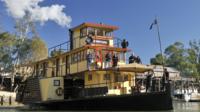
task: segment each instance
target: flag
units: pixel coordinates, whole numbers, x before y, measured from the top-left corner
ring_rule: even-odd
[[[151,23],[149,30],[150,28],[150,30],[154,27],[152,26],[157,24],[157,19],[155,19],[152,24]]]

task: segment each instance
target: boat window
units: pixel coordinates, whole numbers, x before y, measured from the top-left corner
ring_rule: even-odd
[[[68,68],[70,65],[70,60],[69,56],[66,56],[66,62]]]
[[[48,67],[49,66],[49,62],[44,63],[47,64],[44,66]]]
[[[71,54],[71,64],[75,63],[74,62],[74,54]]]
[[[55,60],[53,60],[53,65],[55,65]]]
[[[122,76],[120,75],[115,75],[114,80],[115,78],[115,82],[122,82]]]
[[[81,60],[81,52],[77,53],[77,61],[80,62]]]
[[[60,80],[54,80],[54,86],[60,86]]]
[[[104,74],[104,80],[110,80],[110,74]]]
[[[66,62],[66,58],[64,56],[62,59],[62,63],[65,63]]]
[[[86,59],[86,50],[82,51],[81,52],[81,59],[82,61]]]
[[[112,36],[112,32],[108,31],[106,33],[105,31],[105,36],[111,37]]]
[[[124,81],[128,81],[128,75],[124,75]]]
[[[90,35],[94,36],[95,34],[95,29],[90,27],[88,27],[88,35]]]
[[[73,63],[76,63],[77,57],[77,56],[74,52],[73,59]]]
[[[52,77],[55,77],[55,73],[54,70],[55,72],[54,68],[52,68],[52,72],[51,73]]]
[[[88,74],[88,81],[91,81],[92,79],[92,74]]]
[[[73,64],[84,60],[86,58],[85,54],[86,56],[86,51],[80,51],[82,52],[72,54],[71,57],[71,64]]]
[[[97,35],[100,36],[104,36],[104,30],[100,29],[96,29],[97,31]]]
[[[80,36],[81,38],[87,36],[87,28],[84,28],[80,29]]]
[[[81,51],[80,57],[81,55],[81,61],[85,60],[84,59],[84,51]]]

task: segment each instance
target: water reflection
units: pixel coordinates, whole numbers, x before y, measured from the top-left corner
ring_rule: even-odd
[[[174,110],[168,111],[156,111],[159,112],[200,112],[200,102],[185,102],[175,101],[173,102],[174,104]],[[27,112],[28,110],[24,110],[8,109],[1,109],[1,106],[0,108],[0,112]],[[59,112],[57,111],[36,111],[39,112]],[[70,111],[58,111],[61,112],[72,112]],[[149,112],[147,111],[138,111],[141,112]],[[33,111],[29,110],[29,112],[36,112],[34,111]],[[111,112],[109,111],[102,111],[105,112]],[[136,111],[130,111],[133,112],[138,112]],[[95,111],[98,112],[102,112],[100,111]],[[80,111],[83,112],[85,111]],[[78,112],[77,110],[76,112]],[[87,112],[86,110],[85,112]],[[117,112],[119,112],[118,110]],[[150,112],[152,112],[151,110]]]
[[[179,101],[174,101],[174,111],[172,112],[200,112],[200,102],[179,102],[181,101],[177,102]]]

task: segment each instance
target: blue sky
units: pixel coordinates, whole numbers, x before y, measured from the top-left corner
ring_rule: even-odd
[[[135,52],[135,54],[139,55],[144,63],[149,64],[150,58],[155,56],[155,54],[159,53],[159,46],[156,29],[149,30],[150,23],[151,24],[157,15],[160,27],[160,31],[163,49],[176,41],[182,42],[186,44],[191,40],[196,39],[200,39],[200,0],[136,0],[46,0],[39,5],[44,6],[55,4],[62,4],[66,6],[64,10],[66,14],[72,16],[71,28],[84,22],[93,22],[109,24],[119,26],[120,29],[115,32],[115,36],[121,38],[125,38],[131,43],[129,47]],[[62,27],[56,24],[55,22],[50,21],[42,25],[37,24],[37,29],[39,33],[43,40],[47,43],[48,47],[53,46],[68,40],[69,39],[68,32],[68,28]],[[14,23],[12,18],[6,11],[6,9],[2,2],[0,2],[0,25],[5,31],[14,32]]]

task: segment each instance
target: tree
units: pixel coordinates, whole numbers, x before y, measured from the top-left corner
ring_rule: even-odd
[[[151,64],[158,65],[162,65],[164,60],[165,63],[165,57],[162,57],[162,55],[160,53],[156,55],[155,58],[151,58],[150,61]]]
[[[31,59],[29,59],[31,55],[31,46],[32,40],[27,38],[24,38],[23,40],[20,38],[16,38],[16,42],[15,47],[13,51],[14,56],[15,58],[14,63],[18,65],[19,64],[23,64],[29,61]]]
[[[16,25],[15,25],[17,41],[16,46],[16,48],[14,52],[15,54],[15,60],[14,64],[17,65],[24,63],[26,63],[32,61],[33,57],[31,56],[33,56],[35,52],[36,53],[33,47],[32,43],[35,43],[35,40],[29,38],[32,36],[33,37],[39,37],[35,27],[35,23],[32,21],[29,13],[25,13],[27,14],[22,18],[20,19],[16,19]],[[34,53],[32,53],[33,51]]]
[[[13,52],[14,55],[15,53],[15,58],[18,62],[15,63],[22,64],[26,64],[32,62],[38,61],[44,59],[45,57],[46,59],[48,55],[47,51],[48,52],[45,42],[40,38],[39,37],[35,37],[31,39],[27,38],[24,38],[22,42],[22,40],[18,38],[16,44],[15,48]]]
[[[48,50],[45,43],[42,39],[38,37],[34,37],[33,39],[32,37],[31,50],[31,59],[32,57],[31,61],[38,61],[44,59],[48,57]]]
[[[186,69],[189,65],[188,63],[187,65],[186,57],[185,53],[184,44],[180,42],[175,42],[174,44],[170,45],[165,49],[164,53],[165,61],[164,59],[165,66],[168,66],[173,67],[179,70],[180,72],[181,70],[181,73],[185,74],[187,73],[187,69]],[[152,59],[156,60],[160,60],[162,59],[160,54],[160,57],[158,53],[155,58]],[[154,63],[152,64],[156,64],[158,63]]]
[[[199,77],[200,73],[200,39],[199,41],[195,40],[191,41],[189,43],[189,48],[187,49],[188,57],[187,56],[188,60],[188,61],[191,65],[192,66],[191,73],[195,76]]]
[[[12,69],[12,59],[13,61],[12,55],[13,47],[15,44],[15,36],[12,35],[7,32],[3,32],[5,33],[1,33],[0,36],[0,67],[3,68],[3,71],[7,71]]]
[[[185,59],[186,59],[185,54],[184,44],[180,42],[175,42],[175,43],[171,45],[166,48],[164,54],[165,52],[166,58],[167,56],[166,65],[169,66],[174,67],[182,72],[184,72],[184,67],[186,66]]]
[[[165,61],[165,66],[168,66],[173,67],[180,71],[181,71],[182,75],[199,77],[200,71],[200,41],[199,41],[194,40],[189,42],[189,48],[184,48],[184,44],[180,42],[175,42],[174,44],[170,45],[166,48],[164,53]],[[156,58],[151,58],[151,64],[161,64],[161,59],[162,59],[160,54],[158,54],[154,57]]]
[[[25,18],[18,20],[16,20],[16,24],[15,29],[16,27],[16,31],[15,35],[5,32],[0,34],[0,64],[1,68],[8,68],[13,71],[13,67],[17,65],[29,63],[32,61],[37,61],[43,59],[47,57],[48,53],[46,45],[42,39],[40,38],[39,37],[34,26],[34,23],[30,21],[30,19],[27,15]],[[29,37],[31,36],[35,37],[33,38]],[[32,36],[31,34],[32,32]]]

